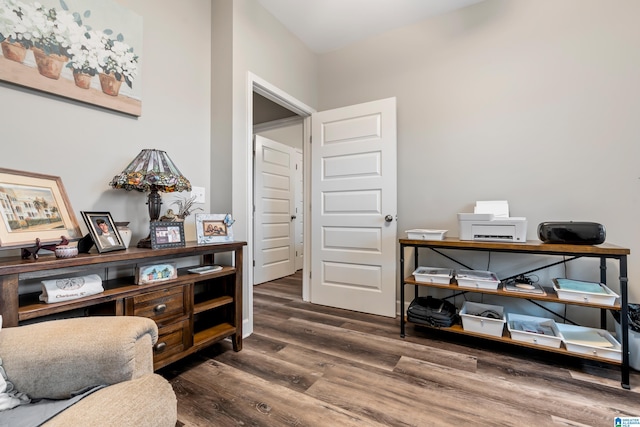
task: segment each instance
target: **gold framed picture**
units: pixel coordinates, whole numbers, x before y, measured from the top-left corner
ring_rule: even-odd
[[[36,239],[40,239],[41,244],[59,242],[63,236],[69,240],[76,240],[82,237],[76,217],[72,209],[64,187],[60,177],[22,171],[0,168],[0,247],[5,248],[30,246],[36,244]]]

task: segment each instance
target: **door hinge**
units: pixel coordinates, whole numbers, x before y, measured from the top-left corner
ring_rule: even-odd
[[[253,260],[253,267],[257,266],[256,265],[255,260]]]

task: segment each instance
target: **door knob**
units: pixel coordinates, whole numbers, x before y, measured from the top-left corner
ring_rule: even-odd
[[[385,222],[392,222],[393,218],[392,215],[386,215],[385,218]]]
[[[296,219],[298,217],[295,215],[291,215],[291,219],[292,221]]]

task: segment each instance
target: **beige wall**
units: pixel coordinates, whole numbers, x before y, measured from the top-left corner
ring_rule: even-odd
[[[636,22],[640,12],[640,2],[632,0],[605,2],[597,0],[529,1],[487,0],[471,7],[391,32],[319,57],[318,110],[394,96],[398,99],[398,198],[399,234],[410,228],[441,228],[450,230],[449,235],[458,236],[457,212],[471,212],[476,200],[509,200],[512,215],[528,217],[528,238],[535,238],[538,223],[551,220],[598,221],[607,227],[607,242],[631,248],[629,261],[631,301],[640,302],[640,245],[639,204],[640,112],[640,27]],[[514,266],[510,260],[495,256],[490,265],[501,273],[520,270],[525,262]],[[598,268],[581,268],[568,266],[567,275],[598,280]],[[473,260],[475,268],[487,268],[486,254]],[[617,267],[610,270],[610,283],[616,283]],[[446,259],[432,259],[428,262],[446,263]],[[561,268],[551,274],[564,275]]]
[[[232,138],[234,170],[233,175],[233,211],[239,226],[239,238],[247,238],[250,221],[245,215],[248,211],[246,196],[251,183],[248,179],[251,165],[248,142],[250,137],[251,125],[248,115],[250,111],[248,103],[252,93],[249,83],[249,72],[306,104],[312,106],[316,104],[317,70],[316,56],[288,31],[255,0],[234,0],[233,5],[233,101]]]
[[[1,167],[44,173],[61,177],[83,231],[87,232],[79,211],[109,211],[116,221],[131,221],[134,243],[148,232],[148,213],[144,194],[111,189],[107,183],[118,173],[144,148],[165,149],[180,169],[194,185],[209,187],[211,68],[211,3],[206,0],[192,0],[181,2],[178,8],[172,1],[119,0],[120,4],[143,17],[143,64],[141,72],[142,96],[142,116],[137,118],[0,83],[0,132],[2,144]],[[163,213],[170,205],[173,195],[164,195]],[[192,217],[187,223],[187,232],[195,234]],[[208,211],[208,203],[202,206]]]
[[[268,130],[262,131],[255,133],[269,139],[276,141],[291,147],[302,150],[303,148],[303,127],[302,123],[297,123],[299,124],[290,125]]]
[[[214,50],[214,92],[212,96],[213,124],[213,150],[231,155],[212,162],[212,173],[223,180],[231,178],[231,189],[224,180],[223,190],[227,199],[219,203],[223,207],[230,207],[236,221],[234,225],[234,237],[239,240],[249,240],[252,225],[249,213],[252,203],[250,199],[252,183],[252,159],[250,144],[252,124],[249,116],[250,112],[249,103],[253,95],[249,84],[250,75],[255,76],[308,105],[316,105],[317,71],[316,56],[288,31],[255,0],[212,0],[212,9],[214,18],[213,43],[216,47],[220,40],[231,41],[232,50],[219,57]],[[244,257],[244,272],[245,296],[244,301],[245,333],[251,333],[251,326],[246,321],[252,309],[252,296],[249,272],[248,257]],[[220,20],[227,22],[220,28],[216,28],[214,24]],[[216,97],[218,92],[224,95],[220,98]],[[230,98],[228,91],[231,87]]]

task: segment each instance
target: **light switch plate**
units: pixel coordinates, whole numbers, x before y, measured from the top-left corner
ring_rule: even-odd
[[[203,187],[197,187],[193,186],[192,189],[191,193],[191,197],[195,197],[194,202],[197,203],[205,203],[205,188]]]

